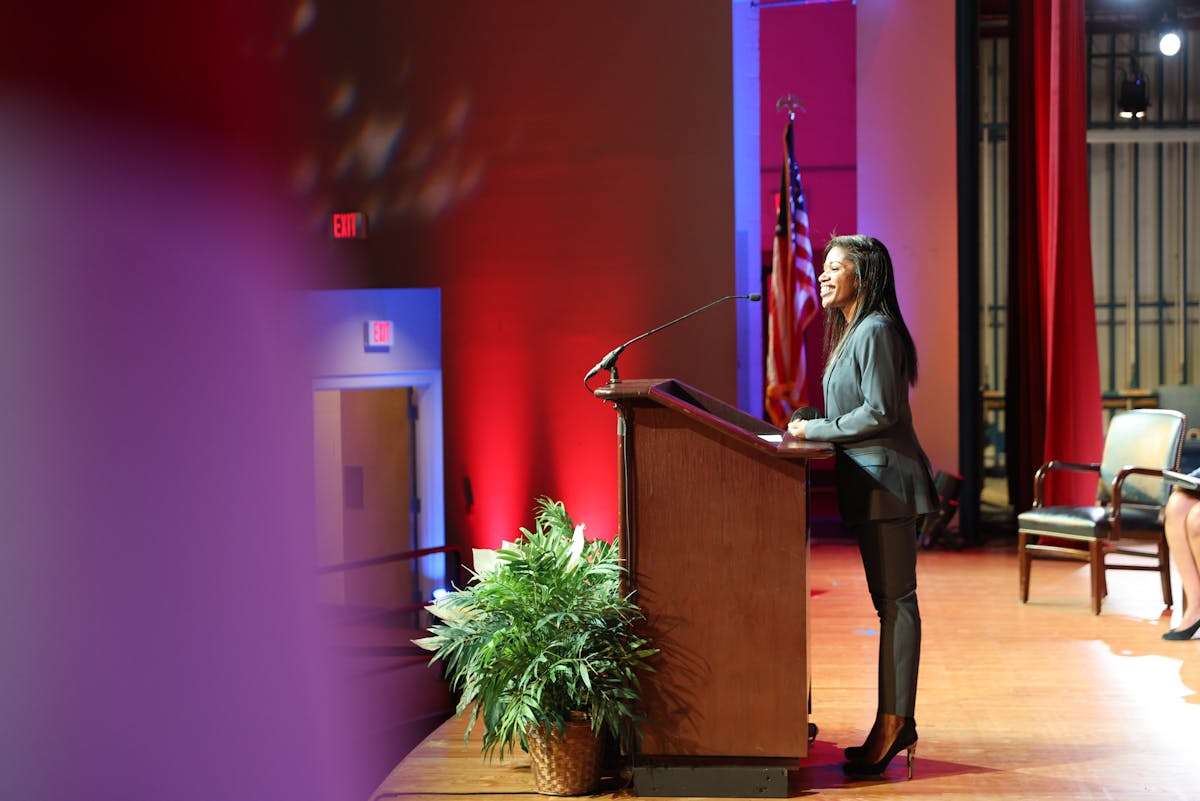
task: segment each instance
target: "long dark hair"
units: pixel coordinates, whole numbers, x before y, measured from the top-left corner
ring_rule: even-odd
[[[869,313],[877,312],[892,322],[901,337],[903,353],[902,373],[907,377],[910,385],[915,385],[918,373],[918,361],[915,345],[901,314],[896,293],[892,262],[886,246],[880,240],[864,235],[848,235],[833,237],[826,246],[824,253],[826,259],[833,248],[842,248],[852,263],[857,281],[856,307],[853,320],[847,321],[840,309],[827,309],[825,324],[825,354],[828,364],[845,338]]]

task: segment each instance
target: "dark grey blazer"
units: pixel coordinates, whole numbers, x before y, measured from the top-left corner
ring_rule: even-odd
[[[836,472],[840,513],[847,523],[921,515],[936,509],[938,499],[927,458],[920,446],[912,422],[907,377],[901,373],[902,341],[897,329],[881,314],[871,313],[850,332],[824,373],[823,384],[827,417],[807,421],[805,437],[836,444]]]

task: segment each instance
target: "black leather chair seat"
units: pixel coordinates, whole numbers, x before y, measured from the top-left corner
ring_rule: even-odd
[[[1059,506],[1034,508],[1018,515],[1019,528],[1036,532],[1040,535],[1057,536],[1074,539],[1106,538],[1110,536],[1111,528],[1106,507],[1093,505],[1089,506]],[[1121,508],[1121,536],[1135,536],[1140,533],[1149,535],[1161,530],[1159,507],[1124,504]]]

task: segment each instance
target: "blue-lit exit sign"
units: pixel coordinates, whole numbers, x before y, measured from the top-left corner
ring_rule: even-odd
[[[365,346],[367,350],[389,350],[393,343],[394,326],[392,321],[384,320],[367,320],[364,329]]]
[[[334,239],[367,239],[367,218],[365,213],[359,212],[336,212],[331,215],[331,234]]]

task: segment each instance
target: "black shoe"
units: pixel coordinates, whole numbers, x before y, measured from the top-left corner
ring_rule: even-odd
[[[1163,634],[1161,639],[1168,640],[1191,640],[1199,629],[1200,631],[1200,621],[1197,622],[1185,629],[1173,629]]]
[[[858,762],[862,762],[866,755],[866,741],[861,746],[850,746],[842,750],[847,761]],[[915,733],[915,720],[913,720],[912,725]]]
[[[880,761],[870,764],[852,759],[843,766],[844,773],[848,776],[855,777],[864,777],[881,775],[899,751],[903,750],[907,751],[907,776],[911,781],[917,740],[915,722],[911,719],[907,719],[891,745]]]

